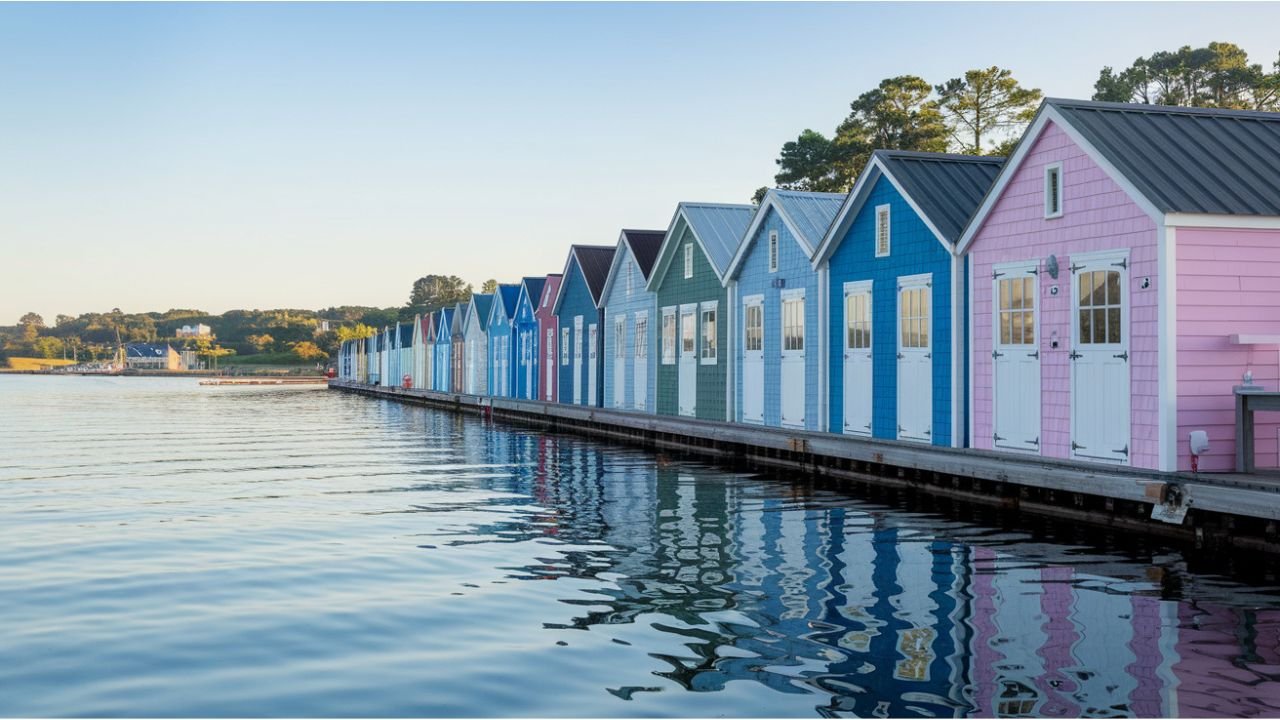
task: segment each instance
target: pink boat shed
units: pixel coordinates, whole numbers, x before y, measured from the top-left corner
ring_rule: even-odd
[[[1235,388],[1247,378],[1268,390],[1280,389],[1280,184],[1280,114],[1047,99],[960,239],[960,251],[967,256],[969,305],[969,427],[972,447],[1170,471],[1191,469],[1190,432],[1206,431],[1210,448],[1198,458],[1201,471],[1235,471]],[[1261,415],[1255,429],[1258,465],[1278,465],[1280,423]]]

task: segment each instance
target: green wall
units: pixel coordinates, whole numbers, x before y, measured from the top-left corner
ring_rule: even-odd
[[[680,241],[667,243],[658,264],[659,271],[665,269],[656,289],[658,348],[656,411],[660,414],[678,415],[679,405],[679,305],[717,301],[717,360],[715,365],[703,365],[700,360],[702,352],[701,312],[697,317],[697,351],[699,359],[697,370],[696,418],[726,421],[726,395],[728,352],[727,315],[727,294],[705,254],[682,218],[675,230]],[[668,365],[662,363],[662,325],[663,309],[672,306],[677,307],[676,363]],[[684,245],[693,243],[693,278],[684,279]]]

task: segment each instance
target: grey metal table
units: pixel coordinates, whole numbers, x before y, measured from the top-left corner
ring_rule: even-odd
[[[1246,386],[1235,386],[1234,391],[1236,403],[1236,472],[1255,473],[1255,444],[1254,411],[1280,411],[1280,392],[1267,391],[1259,386],[1248,385]]]

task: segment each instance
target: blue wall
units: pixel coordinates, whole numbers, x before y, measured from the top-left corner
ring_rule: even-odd
[[[775,209],[770,207],[756,234],[750,239],[753,243],[737,272],[738,287],[734,311],[735,393],[734,420],[742,422],[744,338],[745,318],[743,297],[763,294],[764,333],[763,344],[764,372],[764,425],[777,427],[781,425],[781,293],[802,287],[805,292],[805,429],[819,430],[819,334],[818,311],[820,302],[817,275],[812,269],[809,256],[786,226]],[[769,273],[769,234],[772,230],[778,232],[778,270]],[[771,287],[777,278],[785,281],[785,288]]]
[[[589,327],[593,324],[601,324],[601,318],[575,258],[571,259],[562,281],[560,306],[557,315],[560,332],[569,329],[569,343],[568,364],[561,363],[559,369],[558,394],[560,403],[574,404],[573,372],[576,351],[578,347],[574,317],[581,315],[583,336],[581,344],[582,356],[580,390],[580,404],[589,404],[590,396],[588,386],[590,375]],[[601,406],[603,398],[602,388],[603,376],[599,366],[601,352],[597,354],[597,384],[596,405]],[[598,327],[597,341],[604,328]]]
[[[829,367],[830,429],[837,431],[844,426],[843,389],[844,307],[843,284],[850,281],[873,280],[872,314],[873,437],[893,439],[897,437],[897,278],[932,272],[931,307],[932,400],[932,445],[951,446],[952,431],[951,420],[951,255],[884,176],[877,180],[847,232],[829,260]],[[874,257],[875,207],[890,204],[890,254],[885,258]]]
[[[644,411],[650,413],[656,412],[656,375],[657,345],[655,328],[656,296],[648,292],[643,274],[637,265],[626,242],[621,242],[617,255],[621,264],[617,265],[619,273],[604,300],[603,346],[603,406],[607,408],[617,407],[614,397],[615,334],[615,319],[620,315],[625,318],[625,341],[624,346],[626,375],[621,408],[636,410],[635,383],[635,366],[636,312],[647,312],[647,358],[639,361],[647,363],[647,388]],[[630,296],[627,291],[627,273],[632,275]]]
[[[435,348],[435,362],[433,370],[433,389],[443,392],[448,392],[450,388],[451,376],[451,322],[455,312],[451,308],[439,311],[439,319],[436,326],[437,330],[437,338]]]
[[[537,299],[530,299],[527,293],[527,287],[522,283],[516,313],[514,354],[516,359],[514,367],[516,376],[513,384],[514,396],[523,399],[538,399],[538,385],[540,364],[539,359],[540,344],[537,321],[533,306]],[[527,367],[530,363],[533,367],[531,385]]]
[[[489,381],[488,389],[491,396],[512,397],[514,389],[512,378],[514,371],[513,357],[514,353],[514,343],[512,339],[512,325],[506,314],[501,295],[501,286],[495,294],[490,322],[488,329],[488,341],[489,365],[486,370]],[[506,365],[507,371],[506,388],[507,392],[500,392],[499,375],[502,371],[499,366],[499,360],[504,351],[507,356]],[[507,345],[505,349],[499,347],[498,337],[505,337]]]

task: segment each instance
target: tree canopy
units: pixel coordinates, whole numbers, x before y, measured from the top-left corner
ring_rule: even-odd
[[[1093,100],[1232,109],[1280,110],[1280,57],[1273,63],[1269,73],[1260,63],[1250,63],[1246,52],[1234,43],[1212,42],[1202,48],[1183,47],[1172,51],[1158,51],[1147,57],[1139,57],[1128,67],[1118,71],[1109,66],[1103,68],[1095,85]]]
[[[1042,97],[1039,89],[1021,87],[1009,70],[993,66],[989,68],[969,70],[961,78],[954,78],[935,87],[939,100],[939,105],[950,129],[951,140],[957,150],[966,154],[981,155],[988,151],[1003,155],[1006,148],[1016,142],[1018,134],[1031,120]]]
[[[472,285],[453,275],[446,276],[432,274],[419,278],[414,281],[408,302],[400,311],[398,320],[410,319],[417,314],[431,312],[469,300],[473,292]]]

